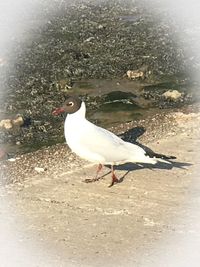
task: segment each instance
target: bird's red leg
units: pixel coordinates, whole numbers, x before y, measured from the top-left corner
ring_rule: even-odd
[[[88,183],[98,181],[99,179],[98,175],[101,170],[103,166],[102,164],[99,164],[97,170],[95,178],[91,179],[85,179],[85,182]]]
[[[119,182],[118,178],[116,177],[114,173],[114,169],[113,165],[111,165],[112,179],[112,181],[109,187],[113,186],[115,183]]]
[[[97,170],[96,175],[94,179],[94,180],[98,180],[98,175],[101,170],[103,167],[103,165],[101,164],[99,164]]]

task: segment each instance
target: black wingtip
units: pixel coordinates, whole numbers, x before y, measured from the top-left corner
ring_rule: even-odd
[[[177,157],[173,156],[169,156],[168,159],[177,159]]]
[[[174,156],[168,156],[163,154],[159,154],[154,152],[150,150],[147,150],[145,155],[149,156],[151,158],[156,158],[160,159],[158,158],[165,160],[173,160],[177,158]]]
[[[157,154],[156,152],[155,156],[156,158],[160,158],[166,160],[173,160],[177,158],[174,156],[169,156],[161,154]]]

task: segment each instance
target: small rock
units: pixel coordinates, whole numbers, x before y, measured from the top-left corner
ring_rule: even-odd
[[[45,168],[39,167],[35,167],[34,170],[39,173],[41,173],[45,171],[47,169]]]
[[[20,126],[22,126],[24,124],[24,120],[22,116],[18,116],[16,119],[12,120],[13,125]]]
[[[13,120],[9,119],[4,119],[0,121],[0,127],[3,128],[7,129],[8,130],[12,128],[14,127],[12,126],[20,126],[24,124],[24,121],[22,117],[20,116],[17,117],[17,118]]]
[[[105,25],[100,24],[99,26],[98,24],[98,29],[101,30],[106,28]]]
[[[0,123],[0,127],[7,129],[11,129],[13,127],[12,122],[12,120],[8,119],[3,119],[5,120],[1,120]]]
[[[167,99],[169,99],[175,101],[179,99],[182,95],[182,93],[181,93],[177,90],[169,90],[162,94],[162,96]]]
[[[8,161],[13,162],[17,161],[16,160],[15,158],[9,158]]]
[[[133,80],[138,79],[144,79],[145,77],[145,75],[143,71],[139,70],[128,70],[126,73],[126,75],[128,78]]]

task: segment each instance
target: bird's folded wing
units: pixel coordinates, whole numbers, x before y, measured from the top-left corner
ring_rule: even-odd
[[[83,135],[81,138],[81,146],[83,147],[92,153],[98,154],[102,156],[106,162],[120,162],[127,161],[135,154],[141,153],[144,154],[144,150],[139,147],[136,145],[130,144],[126,142],[125,142],[117,136],[105,129],[95,126],[97,127],[91,127],[91,128],[87,133],[87,135]]]

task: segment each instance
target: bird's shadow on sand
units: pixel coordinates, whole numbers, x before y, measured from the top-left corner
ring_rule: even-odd
[[[177,156],[170,156],[172,158],[166,160],[172,164],[170,164],[163,162],[158,162],[154,165],[145,163],[136,164],[132,163],[127,163],[120,165],[115,166],[114,169],[117,170],[121,170],[126,171],[124,175],[118,179],[120,184],[123,181],[130,171],[139,170],[147,168],[151,170],[160,169],[170,170],[173,168],[183,169],[187,169],[186,167],[193,165],[190,163],[184,162],[172,161],[172,159],[175,160]],[[145,130],[143,127],[135,127],[118,136],[120,137],[125,141],[135,144],[143,148],[150,157],[153,156],[159,156],[164,159],[169,156],[167,156],[166,156],[162,154],[158,154],[148,147],[142,144],[137,141],[137,138],[143,134],[144,134]],[[109,172],[100,177],[101,178],[102,178],[112,172],[110,170]],[[110,168],[112,167],[108,165],[107,165],[104,166]]]
[[[159,162],[154,165],[150,164],[140,164],[128,163],[120,165],[114,166],[114,169],[117,170],[126,171],[124,175],[119,178],[118,176],[118,183],[119,183],[123,182],[126,176],[131,172],[137,170],[148,169],[152,171],[156,170],[157,169],[170,170],[174,168],[184,169],[188,169],[186,167],[193,165],[190,163],[179,162],[175,162],[169,161],[172,163],[170,164]],[[108,172],[100,177],[99,176],[100,180],[112,172],[111,171]],[[104,166],[110,169],[111,167],[110,165],[106,165]]]

